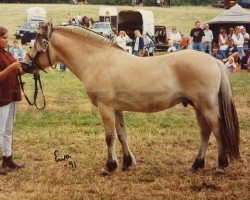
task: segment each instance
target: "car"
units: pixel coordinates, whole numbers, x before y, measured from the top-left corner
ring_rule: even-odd
[[[109,22],[98,22],[93,25],[93,29],[92,30],[97,33],[101,34],[107,37],[112,37],[113,35],[113,28]]]
[[[171,33],[170,30],[167,30],[166,26],[159,25],[155,25],[155,36],[156,50],[159,51],[164,51],[168,49],[169,47],[168,43],[170,34]],[[180,31],[179,32],[181,35],[181,41],[180,45],[181,49],[186,49],[188,47],[189,43],[189,37],[184,36]]]
[[[22,38],[25,32],[36,33],[36,27],[40,25],[43,25],[44,23],[44,21],[32,20],[28,20],[30,21],[25,21],[16,31],[14,35],[16,36],[16,39],[18,39]]]

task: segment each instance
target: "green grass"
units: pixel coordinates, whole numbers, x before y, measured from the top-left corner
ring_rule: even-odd
[[[127,172],[123,172],[119,169],[111,177],[100,177],[99,173],[106,161],[107,151],[102,122],[97,109],[91,104],[81,83],[71,72],[60,73],[56,70],[50,70],[47,74],[41,73],[42,82],[47,104],[46,109],[39,111],[32,107],[24,100],[18,104],[18,112],[14,130],[13,154],[16,162],[26,162],[26,169],[10,171],[7,176],[0,176],[0,199],[108,199],[129,199],[134,200],[155,199],[160,200],[171,199],[250,199],[250,181],[249,177],[250,169],[250,136],[249,132],[250,122],[250,79],[248,73],[242,72],[230,75],[235,101],[240,123],[241,135],[241,150],[242,162],[232,162],[226,171],[226,175],[218,176],[213,175],[217,164],[217,150],[216,141],[212,135],[207,154],[207,161],[204,169],[194,173],[189,170],[196,155],[200,141],[198,127],[192,107],[185,108],[180,105],[162,112],[147,114],[126,112],[125,114],[130,148],[138,162],[136,167]],[[184,34],[188,35],[197,19],[203,22],[207,21],[225,11],[210,7],[175,7],[165,9],[156,7],[144,7],[154,12],[156,24],[165,24],[168,28],[176,24]],[[47,9],[48,16],[56,25],[66,20],[68,11],[75,15],[79,12],[85,15],[96,18],[100,6],[72,6],[58,4],[60,5],[39,5]],[[17,26],[24,20],[25,15],[24,10],[31,5],[25,4],[0,4],[0,14],[1,24],[9,29],[11,34],[10,42],[14,39],[13,34]],[[54,150],[59,150],[58,156],[69,154],[72,158],[68,161],[76,161],[77,168],[72,170],[67,161],[57,163],[54,159]],[[22,77],[26,83],[27,94],[32,97],[33,81],[31,75],[26,75]],[[121,147],[117,139],[116,146],[116,152],[120,163],[122,159]],[[138,9],[130,7],[117,7],[118,10],[129,9]],[[39,96],[39,105],[41,105],[41,96]]]

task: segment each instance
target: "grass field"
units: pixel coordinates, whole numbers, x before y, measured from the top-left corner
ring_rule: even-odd
[[[186,199],[226,199],[250,199],[250,134],[249,130],[250,124],[250,76],[246,72],[242,72],[230,75],[241,129],[241,150],[242,162],[231,162],[224,175],[218,176],[214,175],[217,159],[217,149],[215,139],[212,135],[207,154],[207,162],[204,169],[194,173],[189,170],[197,153],[200,141],[198,128],[193,109],[189,106],[185,108],[180,105],[162,112],[152,114],[130,113],[125,113],[130,147],[137,161],[137,166],[127,172],[123,172],[119,169],[110,177],[100,177],[99,173],[106,161],[107,152],[102,122],[97,109],[92,106],[79,80],[69,71],[62,73],[51,69],[48,74],[41,73],[47,104],[46,110],[39,111],[32,107],[28,106],[25,100],[19,103],[17,119],[15,124],[13,148],[15,161],[26,163],[26,168],[21,170],[9,172],[7,176],[0,176],[0,199],[81,199],[85,200],[90,199],[122,199],[138,200],[151,199],[163,200]],[[184,34],[188,35],[196,20],[203,22],[207,21],[223,12],[224,10],[208,7],[175,7],[168,9],[153,7],[145,7],[154,12],[156,24],[165,24],[168,28],[176,24]],[[47,9],[48,19],[57,24],[66,21],[67,13],[87,15],[96,19],[99,6],[85,6],[53,5],[40,5]],[[0,13],[1,25],[8,28],[11,36],[10,41],[14,39],[13,35],[16,28],[24,20],[26,8],[32,5],[20,4],[0,4]],[[31,89],[33,82],[31,75],[24,76],[29,97],[32,93]],[[58,149],[57,155],[61,158],[65,155],[71,156],[67,161],[56,162],[54,153]],[[122,160],[121,146],[117,140],[116,149],[118,160]],[[132,7],[118,7],[118,10],[131,9],[137,9]]]

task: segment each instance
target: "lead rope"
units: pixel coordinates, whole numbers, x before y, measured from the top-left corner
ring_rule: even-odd
[[[18,72],[18,77],[20,86],[25,98],[29,105],[35,105],[35,107],[39,110],[41,110],[45,108],[46,106],[46,102],[45,97],[43,91],[42,85],[40,77],[40,74],[38,73],[33,73],[33,79],[35,80],[35,84],[34,99],[33,103],[31,103],[31,102],[26,94],[24,90],[24,86],[25,82],[22,81],[21,75],[19,69]],[[38,107],[37,103],[38,87],[38,82],[39,84],[40,90],[42,94],[43,100],[43,105],[42,107]]]

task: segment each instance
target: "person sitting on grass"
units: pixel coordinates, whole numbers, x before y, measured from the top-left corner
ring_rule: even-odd
[[[219,55],[219,51],[218,47],[214,46],[216,47],[213,47],[212,54],[210,55],[217,59],[221,60],[222,59],[220,53]]]
[[[169,53],[176,52],[177,50],[173,45],[173,41],[171,40],[169,40],[168,45],[169,43],[169,47],[167,51]]]
[[[225,64],[225,67],[228,73],[234,73],[236,69],[236,65],[235,64],[234,59],[231,55],[228,60]]]

